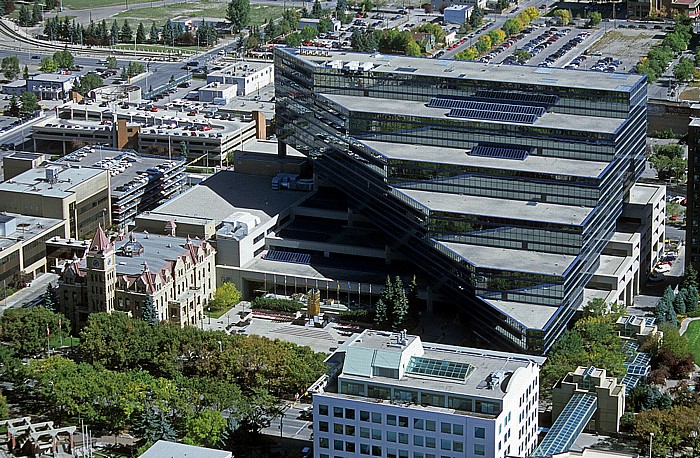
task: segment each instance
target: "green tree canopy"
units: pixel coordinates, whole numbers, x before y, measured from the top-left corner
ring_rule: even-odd
[[[69,328],[70,324],[63,314],[53,312],[44,306],[38,306],[27,308],[8,308],[0,319],[0,341],[10,345],[16,354],[22,356],[34,356],[47,350],[47,332],[52,335],[66,335],[64,330]],[[59,332],[59,319],[61,323],[61,329]]]
[[[231,24],[233,32],[237,33],[244,29],[248,25],[250,18],[250,5],[249,0],[231,0],[227,7],[226,17]]]
[[[212,300],[210,304],[211,309],[216,311],[227,310],[236,305],[241,301],[242,294],[233,283],[225,282],[216,289]]]
[[[19,101],[21,106],[20,111],[21,114],[28,117],[33,115],[40,108],[38,102],[37,96],[32,92],[27,91],[21,94]]]
[[[4,57],[0,63],[0,69],[6,79],[12,80],[16,79],[20,72],[19,59],[15,56],[7,56],[9,57]]]

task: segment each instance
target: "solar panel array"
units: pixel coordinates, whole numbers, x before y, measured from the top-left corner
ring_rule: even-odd
[[[639,347],[639,343],[632,341],[627,341],[623,346],[622,350],[628,356],[628,360],[629,358],[633,358],[636,354]]]
[[[410,374],[436,377],[464,381],[474,370],[474,366],[464,363],[419,357],[411,357],[409,363],[405,372]]]
[[[559,98],[555,95],[539,94],[519,92],[492,91],[488,90],[480,90],[475,93],[474,97],[492,100],[500,100],[514,102],[520,102],[538,104],[549,106],[556,104]]]
[[[575,441],[592,417],[597,408],[597,399],[595,395],[579,393],[575,393],[567,404],[542,441],[532,454],[532,456],[549,456],[570,450]]]
[[[628,395],[631,390],[638,385],[639,381],[640,381],[640,377],[635,375],[630,374],[626,374],[621,381],[621,383],[625,385],[625,394]]]
[[[438,98],[432,98],[428,104],[429,107],[438,108],[451,108],[481,110],[515,113],[532,114],[537,116],[541,116],[547,111],[541,106],[518,105],[466,100],[461,100]]]
[[[311,260],[311,256],[309,254],[275,250],[269,250],[263,259],[274,261],[285,262],[299,264],[310,264]]]
[[[490,111],[474,109],[468,109],[452,108],[448,114],[449,117],[453,117],[499,121],[518,123],[533,124],[536,120],[538,116],[531,114],[527,114],[507,112]]]
[[[498,158],[506,159],[523,160],[527,158],[529,153],[529,150],[491,146],[476,145],[468,154],[471,156]]]

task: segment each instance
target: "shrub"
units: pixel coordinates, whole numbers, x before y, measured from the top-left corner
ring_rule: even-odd
[[[374,314],[367,310],[360,309],[358,310],[347,310],[340,312],[340,317],[342,320],[359,322],[366,323],[372,323],[374,320]]]
[[[259,297],[252,300],[252,308],[257,309],[264,309],[273,311],[288,312],[294,313],[304,309],[304,305],[297,301],[286,299],[267,298]]]

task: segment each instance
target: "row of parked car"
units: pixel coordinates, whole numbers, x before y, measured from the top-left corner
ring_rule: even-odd
[[[620,60],[613,59],[612,57],[605,57],[598,60],[591,68],[591,70],[611,73],[616,71],[617,69],[622,63]]]
[[[544,67],[548,67],[552,66],[555,62],[563,57],[573,49],[584,41],[591,33],[585,32],[580,32],[577,36],[569,40],[567,43],[554,53],[546,58],[539,66]]]

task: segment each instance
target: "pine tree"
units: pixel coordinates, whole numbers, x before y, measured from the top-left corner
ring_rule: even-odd
[[[55,291],[50,282],[47,286],[46,291],[43,296],[43,305],[50,310],[55,311],[58,305],[58,299]]]
[[[32,9],[32,24],[37,24],[43,20],[41,8],[38,2],[35,2]]]
[[[695,312],[698,308],[698,291],[697,287],[691,286],[685,290],[685,305],[686,313],[690,313]]]
[[[28,66],[25,64],[22,75],[23,79],[27,80],[29,77],[29,75]]]
[[[110,34],[110,40],[112,45],[116,44],[118,42],[119,34],[119,28],[116,20],[114,20],[111,27]]]
[[[675,295],[670,285],[664,290],[664,292],[661,298],[665,299],[668,304],[672,304],[674,299],[675,299]]]
[[[133,32],[129,24],[128,20],[124,20],[122,27],[119,33],[119,37],[120,41],[125,43],[129,43],[132,41],[133,33]]]
[[[323,13],[323,9],[319,0],[315,0],[313,4],[311,12],[311,16],[314,18],[319,18],[321,17]]]
[[[159,40],[159,33],[157,28],[155,22],[153,22],[149,33],[149,42],[152,43],[157,43]]]
[[[143,23],[139,22],[137,29],[136,35],[136,39],[137,43],[144,43],[146,40],[146,36],[145,29],[143,25]]]
[[[12,95],[9,102],[8,106],[5,111],[9,116],[18,117],[20,113],[20,107],[19,102],[16,96]]]
[[[375,314],[374,323],[376,329],[385,329],[388,321],[387,307],[383,300],[380,298],[375,305]]]
[[[143,304],[142,312],[142,316],[143,320],[153,326],[157,324],[159,320],[158,321],[158,316],[151,296],[147,296]]]
[[[676,314],[685,314],[686,310],[685,301],[684,290],[681,290],[675,297],[673,303],[672,302],[673,308]]]
[[[28,26],[32,25],[31,20],[32,22],[32,13],[29,8],[25,5],[23,5],[20,7],[18,19],[20,25],[23,26]]]
[[[391,318],[393,331],[401,331],[405,325],[409,310],[409,306],[404,287],[400,277],[396,275],[393,286],[393,293],[394,301],[392,305],[392,311]]]
[[[417,280],[415,275],[413,275],[412,279],[408,286],[407,297],[410,310],[418,310],[420,304],[420,300],[418,295],[418,291]]]
[[[146,442],[155,442],[159,440],[172,440],[176,438],[176,433],[173,427],[165,413],[154,406],[144,411],[136,421],[134,425],[134,431],[140,438]]]
[[[683,277],[680,285],[681,289],[687,289],[692,286],[698,289],[698,280],[697,282],[698,274],[691,263],[685,270],[684,269]]]

